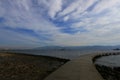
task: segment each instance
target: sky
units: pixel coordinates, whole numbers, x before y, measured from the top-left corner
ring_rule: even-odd
[[[4,48],[8,47],[15,48],[28,48],[46,46],[78,46],[99,45],[120,45],[120,0],[0,0],[0,47],[4,47]]]

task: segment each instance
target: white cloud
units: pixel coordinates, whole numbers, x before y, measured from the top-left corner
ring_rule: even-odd
[[[120,1],[118,0],[108,0],[110,1],[106,0],[101,0],[95,7],[93,10],[93,12],[98,13],[99,13],[105,10],[109,10],[113,7],[117,5],[119,5]]]
[[[120,11],[119,7],[120,5],[120,1],[118,0],[109,0],[111,1],[105,0],[71,0],[69,3],[71,4],[66,4],[64,0],[33,0],[35,1],[33,4],[32,0],[13,0],[12,2],[8,0],[2,0],[4,1],[0,1],[0,17],[4,18],[5,22],[0,23],[1,34],[5,34],[5,35],[4,39],[8,39],[12,41],[24,42],[28,42],[26,44],[39,45],[44,42],[45,44],[43,45],[55,45],[74,46],[85,45],[104,44],[116,44],[118,43],[120,38],[117,36],[120,36],[119,32],[120,28],[119,26],[120,18]],[[35,37],[28,35],[23,35],[25,34],[15,32],[2,30],[2,29],[5,26],[15,29],[20,28],[34,31],[36,35],[42,36],[40,35],[45,36],[51,40],[45,41],[43,41],[36,37]],[[74,34],[70,34],[69,32],[63,33],[61,29],[62,22],[70,25],[63,25],[67,30],[67,27],[77,30]],[[17,39],[10,39],[10,37],[6,35],[9,34],[13,37],[17,37]],[[81,28],[82,27],[88,31],[82,33],[81,30],[80,32]],[[57,22],[61,25],[56,26],[56,22]],[[89,10],[87,10],[91,7],[93,9]],[[4,37],[1,35],[0,35],[0,36]],[[41,42],[40,43],[40,44],[37,43]]]
[[[50,0],[49,11],[48,13],[52,19],[53,18],[56,16],[57,12],[61,11],[62,9],[62,0]]]
[[[45,19],[42,17],[42,15],[32,11],[32,9],[35,9],[31,6],[29,5],[31,4],[27,4],[30,2],[27,3],[28,0],[19,0],[16,2],[15,0],[14,3],[11,3],[11,6],[14,6],[14,8],[12,7],[8,8],[10,9],[9,14],[7,11],[9,10],[7,9],[5,9],[4,6],[0,6],[7,12],[4,13],[6,13],[4,16],[1,17],[4,17],[6,19],[6,23],[5,21],[4,25],[7,26],[14,28],[19,28],[30,29],[36,31],[44,31],[42,32],[47,31],[48,33],[48,31],[50,32],[58,29],[54,26],[55,25],[49,22]],[[27,10],[24,10],[24,8],[27,8]],[[26,3],[23,2],[26,1]]]
[[[76,0],[68,6],[66,7],[68,8],[63,9],[63,11],[59,13],[59,16],[63,16],[70,15],[69,17],[72,19],[78,19],[79,17],[77,16],[82,16],[82,14],[85,14],[87,9],[91,6],[97,1],[95,0]]]
[[[65,16],[63,20],[66,21],[69,19],[69,16]]]
[[[72,17],[76,17],[76,15],[80,15],[82,12],[82,14],[85,13],[88,8],[96,2],[96,0],[83,0],[79,6],[80,7],[77,7],[76,11],[72,14],[71,15]]]
[[[77,8],[78,8],[81,2],[82,1],[76,0],[72,3],[59,14],[61,16],[63,16],[70,13],[76,9]]]

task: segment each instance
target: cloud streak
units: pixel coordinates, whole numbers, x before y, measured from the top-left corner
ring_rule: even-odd
[[[118,0],[73,0],[24,0],[1,0],[0,3],[0,32],[0,36],[2,39],[0,41],[3,46],[4,45],[10,45],[10,43],[14,44],[16,46],[27,44],[28,46],[25,47],[31,46],[35,47],[36,46],[61,45],[59,46],[71,46],[92,45],[105,45],[103,44],[110,45],[114,45],[119,44],[119,39],[120,33],[119,35],[120,25],[119,27],[120,19],[120,8],[119,10],[120,5],[120,1]],[[3,40],[5,44],[2,44]]]

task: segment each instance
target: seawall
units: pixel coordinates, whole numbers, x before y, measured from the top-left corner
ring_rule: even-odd
[[[120,80],[120,67],[112,67],[103,65],[95,64],[96,68],[100,73],[105,80]],[[115,52],[111,53],[107,53],[98,55],[93,58],[93,62],[94,62],[99,58],[103,56],[117,55],[120,55],[120,52],[115,53]]]

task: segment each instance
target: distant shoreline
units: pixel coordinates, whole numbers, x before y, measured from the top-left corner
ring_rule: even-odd
[[[67,61],[65,60],[69,61],[69,59],[67,59],[56,57],[45,55],[39,55],[29,54],[16,52],[0,52],[0,54],[3,53],[5,53],[6,55],[6,53],[10,54],[23,55],[28,56],[41,57],[51,58],[56,59],[62,60],[65,61],[63,60]]]

